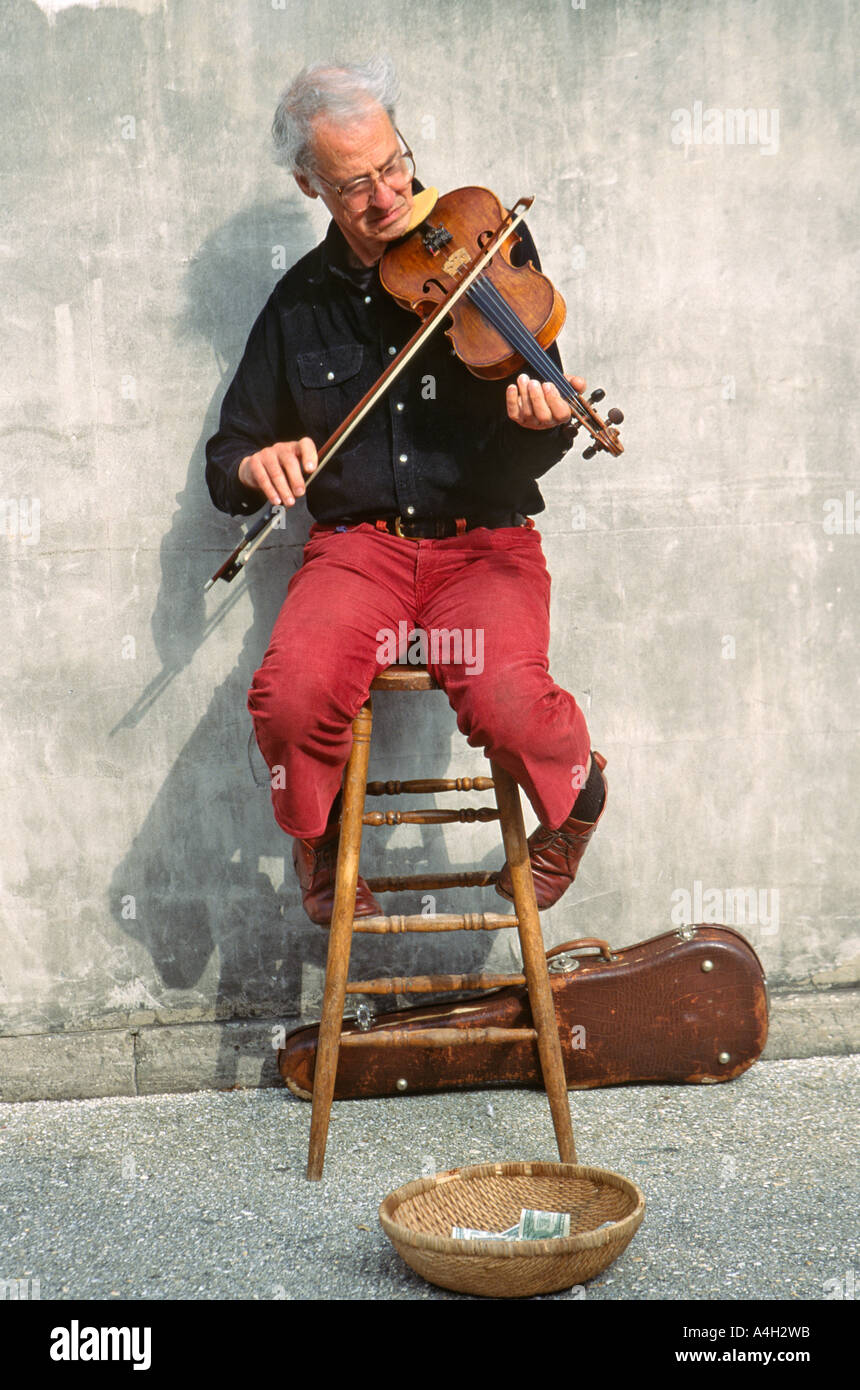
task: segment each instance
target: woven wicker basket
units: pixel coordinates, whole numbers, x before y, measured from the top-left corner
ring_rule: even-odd
[[[520,1162],[486,1164],[456,1169],[409,1183],[387,1196],[379,1208],[379,1222],[405,1262],[429,1282],[460,1292],[500,1297],[520,1297],[561,1290],[595,1277],[625,1249],[643,1220],[646,1200],[636,1183],[605,1169],[557,1163]],[[516,1224],[522,1207],[571,1213],[569,1237],[530,1241],[498,1241],[455,1239],[449,1234],[454,1224],[486,1230],[502,1230]],[[609,1220],[615,1224],[596,1229]]]

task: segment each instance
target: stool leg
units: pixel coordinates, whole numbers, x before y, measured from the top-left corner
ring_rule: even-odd
[[[344,780],[342,819],[336,874],[336,882],[312,1098],[312,1108],[307,1177],[312,1180],[321,1180],[335,1082],[346,992],[353,925],[372,721],[372,707],[369,699],[353,722],[353,745]]]
[[[538,1035],[538,1047],[545,1088],[548,1096],[560,1158],[564,1163],[577,1163],[562,1054],[530,864],[518,786],[512,777],[495,762],[491,763],[505,849],[510,870],[529,1000],[534,1025]]]

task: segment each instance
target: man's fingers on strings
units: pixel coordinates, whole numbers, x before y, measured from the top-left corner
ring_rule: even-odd
[[[534,399],[531,388],[538,384],[530,381],[526,374],[522,374],[517,377],[516,385],[509,389],[509,402],[511,393],[513,393],[514,405],[513,418],[523,425],[534,424]]]
[[[549,414],[541,416],[541,420],[550,420],[555,424],[565,424],[569,421],[571,413],[571,407],[554,384],[548,383],[543,383],[544,402],[548,406]]]
[[[507,413],[512,420],[527,428],[536,429],[545,429],[567,424],[573,417],[573,411],[569,401],[554,383],[531,379],[524,373],[517,378],[517,383],[507,386],[506,397]],[[582,378],[568,375],[566,379],[579,394],[586,390],[586,381]]]
[[[528,399],[534,419],[539,423],[546,424],[554,418],[559,399],[557,390],[547,383],[542,383],[536,380],[532,379],[527,382]]]
[[[566,425],[574,418],[574,412],[570,403],[554,385],[547,385],[546,390],[555,423]],[[585,388],[585,382],[578,378],[567,378],[580,394]]]

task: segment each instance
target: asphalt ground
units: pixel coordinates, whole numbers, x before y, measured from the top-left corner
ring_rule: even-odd
[[[311,1106],[278,1089],[6,1105],[0,1108],[0,1279],[29,1281],[18,1290],[44,1300],[455,1300],[467,1297],[428,1284],[403,1263],[380,1227],[376,1211],[384,1195],[414,1178],[445,1169],[496,1160],[558,1160],[546,1097],[537,1090],[502,1090],[339,1102],[333,1108],[324,1179],[314,1184],[304,1177]],[[859,1283],[856,1124],[860,1058],[844,1057],[760,1062],[732,1083],[704,1086],[640,1086],[569,1093],[578,1160],[626,1175],[643,1188],[646,1217],[625,1253],[581,1289],[542,1296],[539,1301],[744,1300],[846,1301]]]

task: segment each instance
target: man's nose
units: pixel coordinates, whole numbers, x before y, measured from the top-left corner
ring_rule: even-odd
[[[378,180],[375,184],[372,200],[373,205],[385,211],[391,208],[398,197],[397,193],[382,180]]]

